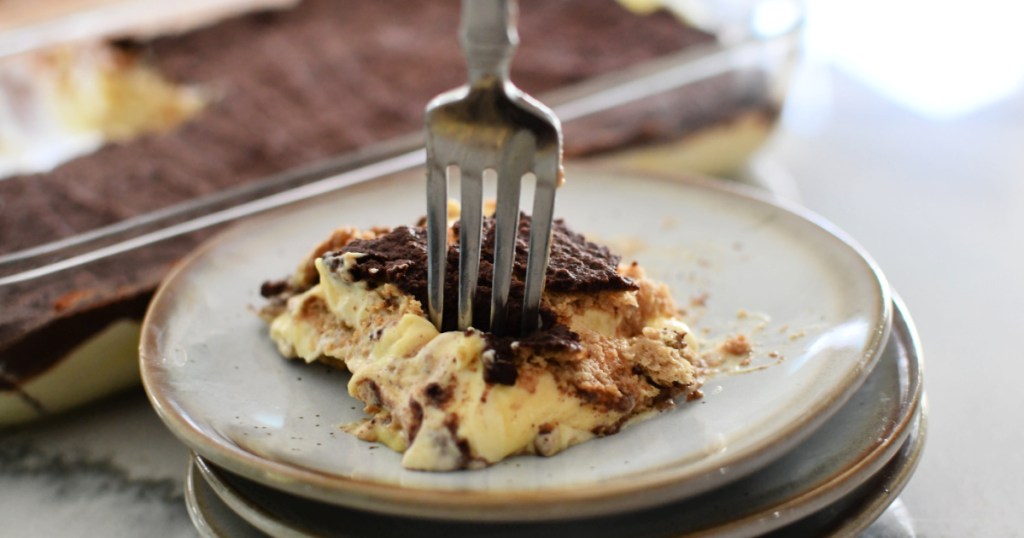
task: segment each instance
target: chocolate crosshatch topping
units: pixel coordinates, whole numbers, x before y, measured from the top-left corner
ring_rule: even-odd
[[[371,240],[354,240],[337,252],[327,254],[331,268],[337,270],[341,253],[360,253],[349,272],[353,278],[374,286],[390,283],[427,305],[427,257],[425,228],[401,226],[387,234]],[[550,292],[590,292],[635,290],[636,286],[633,281],[616,273],[619,258],[604,247],[588,241],[581,235],[570,230],[559,218],[553,225],[551,254],[547,271],[545,289]],[[482,330],[488,330],[494,254],[494,218],[484,218],[480,270],[477,293],[474,298],[474,313],[473,326]],[[530,217],[521,214],[509,301],[510,311],[509,328],[519,327],[527,260]],[[449,246],[445,283],[444,330],[455,330],[457,315],[459,246],[457,241]],[[552,313],[542,311],[542,328],[550,328],[553,322]]]
[[[489,383],[513,385],[517,378],[517,349],[524,348],[536,353],[573,351],[581,348],[580,337],[566,327],[555,324],[553,312],[541,309],[542,327],[530,335],[519,335],[528,249],[530,217],[521,213],[509,302],[509,334],[484,333],[490,353],[484,365],[484,378]],[[342,253],[360,254],[348,271],[355,280],[367,282],[372,288],[389,282],[427,305],[427,257],[425,228],[402,226],[376,239],[351,241],[339,251],[327,254],[326,258],[332,270],[339,270]],[[551,252],[545,285],[548,292],[590,292],[635,290],[636,286],[632,280],[619,274],[616,270],[620,258],[604,247],[588,241],[581,235],[569,229],[559,218],[553,225]],[[489,313],[493,268],[495,219],[486,217],[483,222],[480,271],[477,293],[474,297],[474,328],[489,330]],[[448,247],[443,330],[450,331],[456,329],[459,249],[457,241]]]

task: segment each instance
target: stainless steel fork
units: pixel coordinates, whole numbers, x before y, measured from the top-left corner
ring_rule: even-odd
[[[473,322],[473,300],[479,278],[484,171],[493,170],[497,175],[497,198],[490,323],[492,332],[511,332],[507,326],[509,297],[519,220],[520,193],[523,177],[530,173],[536,177],[524,294],[521,331],[524,335],[538,328],[540,303],[548,261],[555,191],[561,180],[562,138],[560,124],[552,111],[515,87],[509,80],[509,65],[518,41],[515,0],[462,0],[460,39],[469,72],[469,84],[432,99],[426,110],[427,187],[428,279],[429,317],[440,330],[443,321],[447,242],[448,172],[457,167],[461,180],[461,197],[458,327],[466,330]]]

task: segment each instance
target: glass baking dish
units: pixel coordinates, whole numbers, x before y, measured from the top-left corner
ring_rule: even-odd
[[[173,264],[202,241],[231,222],[422,165],[421,133],[413,132],[362,147],[52,241],[13,250],[0,247],[0,426],[21,422],[66,409],[137,382],[136,350],[139,324],[154,289]],[[570,176],[572,159],[599,156],[634,168],[725,175],[738,171],[769,135],[784,102],[789,75],[798,54],[802,10],[796,2],[775,0],[732,3],[718,12],[705,12],[699,22],[712,29],[718,40],[653,59],[539,95],[563,120]],[[60,24],[87,24],[81,16],[45,22],[52,38]],[[0,34],[0,52],[14,46]],[[0,198],[0,211],[19,200]],[[37,40],[32,46],[52,44],[50,38]],[[26,28],[13,33],[25,43]]]

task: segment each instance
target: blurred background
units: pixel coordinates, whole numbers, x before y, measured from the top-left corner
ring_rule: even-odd
[[[1018,276],[1024,274],[1024,71],[1024,34],[1016,27],[1024,14],[1024,3],[997,1],[812,1],[808,2],[803,65],[796,75],[779,131],[762,155],[781,174],[788,174],[802,203],[830,219],[858,239],[877,260],[915,318],[923,341],[930,427],[923,461],[903,495],[910,526],[923,536],[1018,536],[1024,534],[1024,516],[1012,507],[1024,500],[1014,478],[1024,473],[1024,457],[1018,449],[1024,439],[1016,414],[1022,353],[1015,341],[1023,321],[1024,288]]]

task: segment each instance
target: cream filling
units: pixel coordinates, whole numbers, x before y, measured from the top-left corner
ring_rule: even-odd
[[[21,386],[19,391],[0,391],[0,426],[7,426],[29,421],[44,415],[54,414],[138,384],[139,380],[138,347],[141,327],[137,321],[124,319],[113,323],[75,348],[52,367]],[[29,404],[23,395],[33,400],[39,407]]]
[[[706,127],[695,133],[678,140],[615,151],[600,159],[641,172],[672,176],[682,171],[725,177],[735,174],[767,140],[772,130],[773,122],[757,111],[743,114],[729,122]]]
[[[286,311],[271,322],[271,335],[284,355],[311,362],[326,357],[341,360],[352,373],[348,393],[364,402],[371,418],[344,428],[366,440],[378,441],[403,454],[402,465],[409,469],[444,470],[483,466],[517,454],[530,453],[551,455],[595,436],[593,431],[622,422],[624,414],[592,405],[560,387],[553,373],[537,365],[521,364],[516,385],[486,384],[483,374],[487,352],[485,339],[476,330],[440,333],[424,316],[420,303],[389,283],[370,289],[365,282],[354,282],[347,271],[361,255],[348,252],[340,257],[343,267],[332,271],[321,258],[315,261],[321,282],[304,293],[289,299]],[[619,330],[619,320],[610,312],[594,309],[573,317],[572,328],[614,337]],[[642,345],[664,345],[665,331],[689,333],[682,321],[659,317],[647,325]],[[688,363],[673,366],[692,372]]]
[[[207,99],[197,89],[172,83],[129,53],[118,51],[102,43],[73,47],[59,47],[35,53],[0,59],[0,179],[4,176],[48,171],[72,158],[92,152],[106,142],[132,139],[144,134],[171,130],[197,114]]]

